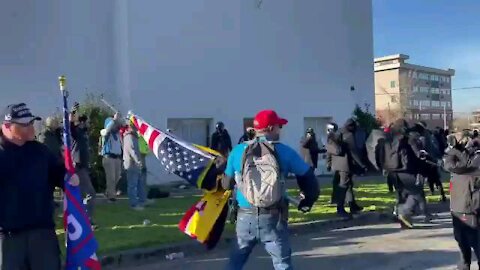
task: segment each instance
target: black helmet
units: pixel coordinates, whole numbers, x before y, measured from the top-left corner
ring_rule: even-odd
[[[220,130],[224,129],[224,123],[220,121],[216,123],[216,129],[220,129]]]

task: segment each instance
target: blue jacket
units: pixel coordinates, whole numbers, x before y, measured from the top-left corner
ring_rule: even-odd
[[[113,118],[109,117],[105,121],[103,130],[101,130],[102,149],[100,155],[104,156],[108,154],[121,155],[122,153],[122,148],[121,137],[119,132],[119,128],[120,128],[119,124],[114,122]]]

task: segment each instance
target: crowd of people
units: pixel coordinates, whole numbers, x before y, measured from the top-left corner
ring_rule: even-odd
[[[480,139],[477,132],[470,133],[466,131],[456,137],[439,128],[430,131],[424,121],[409,125],[405,119],[399,119],[383,129],[375,131],[380,139],[375,143],[374,160],[369,157],[366,131],[353,119],[348,119],[341,129],[335,122],[326,125],[327,137],[325,145],[318,140],[314,130],[309,127],[301,140],[302,156],[292,148],[280,142],[282,128],[289,121],[279,117],[275,111],[265,109],[255,116],[253,126],[247,129],[237,145],[233,146],[229,133],[222,122],[217,123],[210,147],[222,154],[217,163],[224,163],[221,183],[224,189],[235,191],[232,202],[235,212],[236,236],[227,269],[242,269],[256,243],[262,243],[271,257],[275,269],[292,269],[291,252],[288,230],[288,205],[294,203],[301,212],[309,212],[321,193],[314,171],[320,154],[326,154],[327,169],[333,173],[331,202],[337,206],[337,214],[349,220],[363,208],[355,202],[353,175],[363,175],[371,168],[382,170],[391,192],[395,192],[397,198],[395,212],[402,229],[414,228],[412,217],[417,214],[424,215],[427,223],[431,218],[426,201],[424,187],[427,183],[432,193],[437,187],[444,202],[446,197],[441,180],[440,168],[452,173],[451,188],[451,207],[455,237],[462,253],[461,269],[469,269],[471,262],[471,248],[480,256],[478,232],[478,214],[480,210]],[[0,204],[1,269],[60,269],[59,249],[54,227],[53,214],[54,210],[53,195],[54,188],[63,186],[65,172],[62,137],[60,122],[51,117],[47,118],[45,128],[36,141],[33,123],[41,118],[32,115],[25,103],[8,105],[5,113],[0,138]],[[141,211],[151,202],[147,199],[146,184],[147,171],[145,159],[150,151],[132,123],[116,113],[106,119],[98,143],[106,178],[106,198],[114,204],[118,196],[117,187],[123,169],[126,173],[128,198],[132,210]],[[72,140],[72,158],[77,173],[69,182],[80,188],[91,224],[95,227],[94,216],[96,193],[90,178],[90,165],[89,118],[78,113],[79,104],[75,103],[70,116],[70,124]],[[286,194],[286,178],[291,174],[295,175],[301,193],[298,201],[293,201]]]

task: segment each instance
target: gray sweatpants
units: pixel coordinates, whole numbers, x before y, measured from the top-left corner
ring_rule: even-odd
[[[60,259],[60,251],[57,238],[54,229],[34,229],[27,231],[18,233],[11,235],[5,235],[3,241],[1,241],[2,260],[0,263],[2,270],[60,270],[61,266]]]
[[[111,199],[116,198],[116,191],[117,185],[121,177],[122,164],[121,166],[122,161],[120,158],[116,158],[104,157],[102,161],[106,177],[106,195],[108,199]]]
[[[89,170],[86,168],[77,168],[76,172],[78,176],[80,181],[80,185],[79,185],[82,196],[82,197],[85,201],[85,198],[90,197],[86,205],[87,211],[87,213],[90,219],[90,221],[93,221],[94,208],[95,204],[96,196],[96,192],[91,181],[90,175],[89,174]]]

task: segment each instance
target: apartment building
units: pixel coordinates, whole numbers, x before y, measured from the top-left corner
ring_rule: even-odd
[[[402,117],[406,118],[409,122],[425,121],[429,127],[450,127],[453,115],[452,106],[452,78],[455,74],[455,70],[451,69],[446,70],[407,63],[409,56],[402,54],[398,54],[374,59],[375,83],[375,100],[377,116],[386,124],[393,122],[397,118]]]

